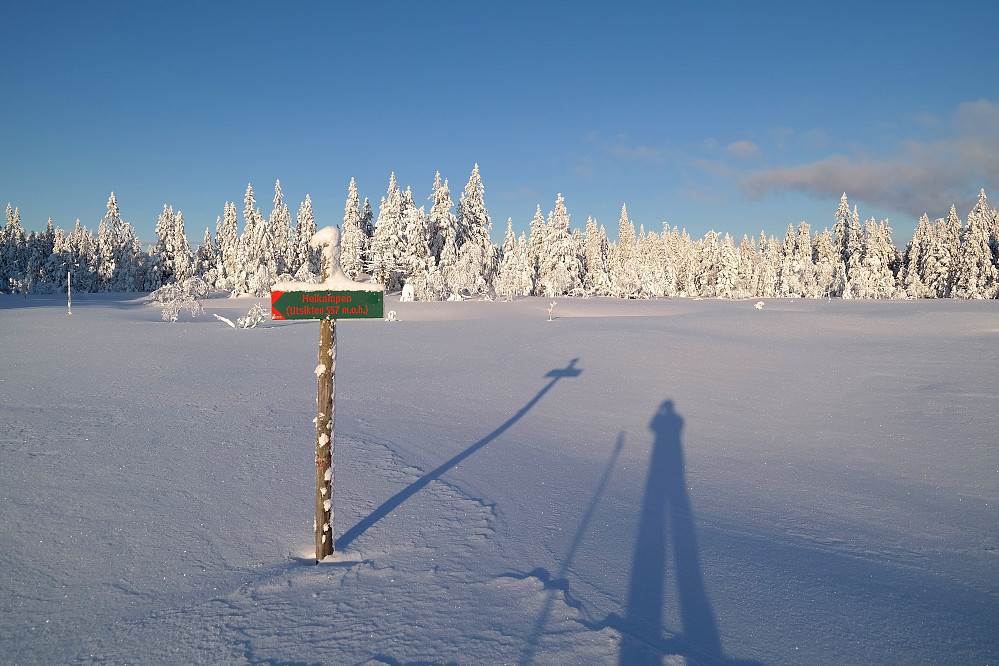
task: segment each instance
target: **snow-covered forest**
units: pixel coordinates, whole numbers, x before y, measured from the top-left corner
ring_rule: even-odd
[[[844,194],[831,220],[833,228],[814,233],[807,222],[789,226],[784,238],[745,236],[740,240],[712,231],[696,241],[685,230],[664,224],[660,231],[636,228],[622,205],[617,242],[610,240],[604,226],[588,217],[584,229],[573,228],[561,193],[546,217],[539,205],[528,232],[517,237],[510,219],[502,246],[491,242],[492,222],[485,201],[483,185],[477,164],[457,202],[438,172],[428,203],[418,207],[410,186],[403,191],[392,174],[376,216],[367,197],[362,202],[352,178],[342,220],[342,265],[349,276],[367,275],[394,291],[409,283],[420,300],[442,300],[480,295],[508,299],[526,296],[704,297],[983,298],[999,297],[999,214],[989,207],[984,189],[964,223],[952,205],[948,216],[932,221],[924,214],[904,251],[897,250],[888,221],[863,220]],[[149,291],[193,277],[232,295],[265,295],[273,282],[283,279],[316,280],[318,258],[307,244],[317,226],[309,195],[301,204],[294,221],[278,181],[275,185],[272,211],[265,219],[249,184],[245,192],[242,231],[235,202],[226,202],[213,234],[209,227],[196,250],[188,240],[182,213],[165,204],[156,227],[156,243],[143,250],[134,227],[122,218],[113,192],[96,235],[79,221],[69,233],[49,223],[45,231],[25,233],[18,208],[6,207],[6,225],[0,232],[0,293],[65,293],[70,272],[73,290],[94,292]]]

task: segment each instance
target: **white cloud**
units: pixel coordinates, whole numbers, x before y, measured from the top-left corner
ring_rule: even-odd
[[[834,155],[809,163],[750,171],[736,181],[751,198],[760,199],[772,193],[795,191],[821,197],[837,197],[845,191],[850,198],[872,206],[899,211],[917,217],[925,212],[932,216],[943,216],[951,205],[974,201],[980,188],[999,190],[999,105],[987,100],[960,105],[950,124],[951,136],[930,142],[911,139],[899,141],[891,155],[879,156],[863,146],[857,146],[851,155]]]
[[[602,145],[603,150],[617,158],[632,160],[658,165],[665,163],[671,154],[670,148],[664,147],[657,147],[641,145],[631,145],[623,141],[612,142],[607,142]]]
[[[742,140],[729,144],[725,149],[726,153],[739,159],[746,160],[761,156],[761,152],[758,146],[753,141],[747,140]]]

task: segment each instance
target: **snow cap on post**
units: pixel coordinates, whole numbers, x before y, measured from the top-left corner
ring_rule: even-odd
[[[272,285],[272,293],[277,292],[294,292],[323,290],[334,291],[384,291],[384,286],[379,283],[363,282],[357,282],[348,277],[344,272],[340,263],[340,229],[334,226],[329,226],[321,229],[312,236],[309,242],[310,247],[321,249],[322,253],[325,279],[319,284],[293,281],[285,282],[278,282]]]
[[[326,272],[327,280],[335,280],[335,276],[341,276],[345,279],[349,279],[344,273],[340,264],[340,229],[334,226],[327,226],[316,232],[309,241],[309,246],[315,249],[321,249],[323,260],[323,266]]]

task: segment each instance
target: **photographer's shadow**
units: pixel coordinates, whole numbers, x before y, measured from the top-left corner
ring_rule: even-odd
[[[685,475],[682,439],[683,421],[670,399],[661,404],[650,424],[654,440],[642,502],[623,622],[619,661],[620,665],[661,664],[664,653],[681,654],[693,663],[716,664],[751,663],[727,658],[723,652],[716,618],[707,594],[700,565],[694,522]],[[670,567],[675,577],[676,605],[682,626],[679,632],[666,632],[664,625],[664,606]]]

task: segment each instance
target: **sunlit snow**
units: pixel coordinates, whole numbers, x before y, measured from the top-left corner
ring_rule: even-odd
[[[247,299],[204,299],[205,314],[169,324],[144,295],[75,294],[70,318],[64,296],[0,296],[0,628],[0,663],[642,664],[996,664],[999,660],[999,446],[996,431],[998,317],[997,301],[866,301],[779,299],[732,301],[682,299],[654,301],[560,298],[549,322],[549,298],[501,302],[397,302],[398,321],[338,321],[335,443],[331,532],[337,551],[317,566],[314,559],[317,322],[262,322],[254,329],[222,327],[213,315],[234,319],[247,312]]]

